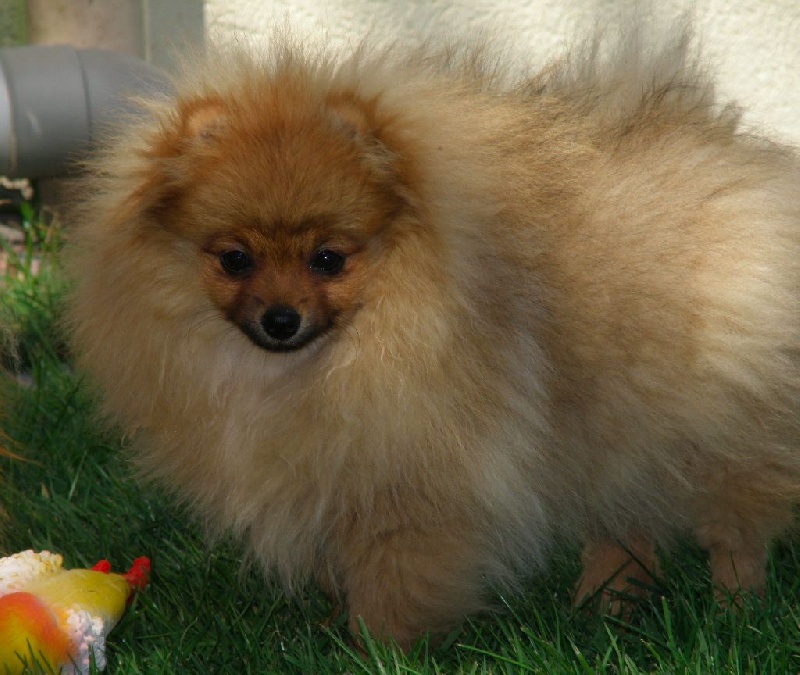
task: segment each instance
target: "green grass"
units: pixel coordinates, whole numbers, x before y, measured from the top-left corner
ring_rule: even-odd
[[[46,549],[63,553],[68,567],[89,566],[102,557],[110,559],[115,569],[126,569],[136,556],[149,555],[154,563],[150,588],[140,595],[108,640],[109,673],[432,673],[795,673],[800,671],[800,545],[794,540],[776,547],[771,560],[768,597],[733,613],[718,610],[713,602],[704,557],[689,545],[665,563],[660,586],[629,625],[572,611],[569,604],[570,589],[578,573],[577,554],[567,549],[557,556],[548,575],[530,581],[518,597],[498,600],[498,613],[470,620],[439,649],[422,645],[408,657],[369,642],[365,660],[354,652],[341,618],[325,629],[321,626],[332,608],[313,588],[301,597],[290,598],[263,580],[256,570],[241,570],[241,551],[235,543],[224,542],[209,550],[193,520],[156,490],[132,480],[122,440],[100,432],[93,419],[90,399],[78,376],[63,361],[64,351],[56,326],[63,290],[57,263],[57,242],[52,231],[29,225],[30,250],[18,261],[17,272],[6,279],[2,291],[4,316],[19,336],[19,357],[13,366],[29,374],[22,385],[13,377],[5,377],[10,399],[5,422],[6,432],[25,461],[3,459],[0,467],[5,483],[0,493],[9,518],[6,529],[7,550]],[[42,271],[35,274],[28,263],[31,254],[44,251]]]

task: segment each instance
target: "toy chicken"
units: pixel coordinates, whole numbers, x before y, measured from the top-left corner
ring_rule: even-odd
[[[64,675],[88,675],[92,662],[100,671],[106,666],[105,647],[106,637],[120,619],[133,593],[145,587],[150,569],[150,560],[138,557],[126,574],[112,574],[108,561],[101,561],[91,569],[63,569],[63,556],[45,551],[37,552],[29,550],[0,559],[0,673],[17,674],[36,664]]]

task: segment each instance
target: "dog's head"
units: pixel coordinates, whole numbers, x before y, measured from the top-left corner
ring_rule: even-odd
[[[389,244],[391,222],[405,206],[402,159],[390,149],[391,133],[385,120],[379,120],[375,101],[365,101],[353,95],[314,92],[308,84],[287,78],[264,82],[230,96],[211,94],[180,101],[171,126],[164,126],[151,148],[153,166],[159,167],[158,176],[145,187],[152,195],[149,211],[156,226],[194,244],[202,269],[202,281],[213,304],[255,344],[270,351],[296,351],[349,321],[362,303],[362,289]]]

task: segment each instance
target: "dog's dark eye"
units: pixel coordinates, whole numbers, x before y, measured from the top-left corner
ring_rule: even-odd
[[[313,256],[309,264],[311,270],[319,274],[332,276],[337,274],[343,269],[345,261],[345,256],[330,249],[323,249],[318,250]]]
[[[244,274],[250,271],[253,266],[253,261],[251,257],[243,251],[237,249],[233,249],[220,254],[219,259],[222,267],[226,273],[236,276]]]

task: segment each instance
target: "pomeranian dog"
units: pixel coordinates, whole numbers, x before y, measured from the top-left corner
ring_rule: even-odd
[[[534,73],[513,76],[483,47],[359,48],[341,57],[277,36],[268,54],[218,53],[182,77],[175,97],[147,101],[145,117],[129,123],[90,164],[81,206],[71,220],[69,266],[76,281],[68,313],[75,359],[102,393],[103,410],[135,438],[135,454],[143,471],[162,480],[213,528],[241,535],[261,564],[291,588],[311,577],[346,607],[354,631],[362,620],[373,635],[408,648],[425,630],[440,634],[491,603],[489,589],[509,586],[543,565],[555,541],[568,536],[586,543],[576,601],[638,585],[655,571],[655,547],[669,545],[675,534],[692,534],[709,553],[712,579],[722,599],[743,588],[763,592],[768,544],[788,528],[800,490],[800,163],[794,151],[742,130],[737,108],[720,105],[685,32],[652,50],[637,31],[617,41],[600,39]]]

